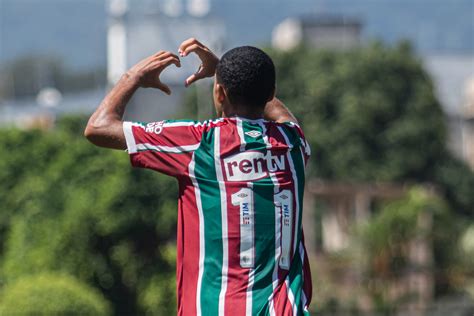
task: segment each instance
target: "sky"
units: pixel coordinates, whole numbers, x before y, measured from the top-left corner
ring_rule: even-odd
[[[312,14],[337,14],[360,19],[364,25],[363,36],[365,40],[380,39],[391,44],[405,38],[413,41],[420,54],[474,54],[474,0],[305,0],[212,0],[210,16],[222,20],[226,26],[228,45],[233,46],[245,44],[266,44],[270,42],[272,29],[281,21],[288,17]],[[55,56],[63,61],[68,67],[82,69],[87,68],[106,67],[106,38],[107,18],[104,0],[0,0],[0,64],[5,64],[19,57],[44,55]],[[165,0],[132,0],[132,10],[139,15],[163,4]]]

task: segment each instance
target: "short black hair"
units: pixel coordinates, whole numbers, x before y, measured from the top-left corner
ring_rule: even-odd
[[[256,47],[248,46],[240,46],[232,49],[225,53],[220,60],[217,66],[216,71],[217,82],[223,85],[227,92],[227,96],[232,104],[247,106],[263,107],[274,92],[275,86],[275,68],[272,59],[264,52]]]

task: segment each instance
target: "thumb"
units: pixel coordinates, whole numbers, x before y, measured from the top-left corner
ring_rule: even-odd
[[[204,69],[202,65],[200,65],[200,66],[196,72],[187,78],[185,82],[185,86],[187,87],[194,82],[200,79],[204,78],[204,72],[203,74]]]
[[[188,77],[185,81],[185,86],[187,87],[199,79],[197,75],[198,74],[192,74],[192,75]]]
[[[170,95],[171,94],[171,90],[168,85],[165,84],[161,82],[158,82],[156,85],[156,87],[168,95]]]

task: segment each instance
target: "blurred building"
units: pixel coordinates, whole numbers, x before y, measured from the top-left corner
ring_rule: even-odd
[[[342,49],[347,49],[358,45],[360,41],[362,22],[356,18],[350,17],[343,15],[303,15],[305,16],[287,18],[274,28],[272,36],[272,45],[276,48],[284,50],[288,50],[300,44],[304,44],[315,48]]]
[[[462,146],[461,151],[462,157],[466,160],[474,171],[474,73],[467,81],[465,87],[465,100],[461,115],[461,127]]]
[[[168,50],[176,53],[181,42],[190,37],[198,38],[219,55],[223,53],[226,33],[224,23],[219,19],[211,15],[211,0],[107,0],[107,84],[109,88],[116,83],[124,72],[142,59],[161,50]],[[14,125],[22,127],[37,127],[46,128],[52,126],[57,116],[68,114],[89,114],[94,111],[106,93],[102,87],[80,92],[69,92],[62,95],[56,90],[54,81],[46,80],[43,72],[35,76],[39,78],[35,83],[39,90],[36,96],[28,96],[0,101],[0,125]],[[200,62],[196,55],[191,55],[181,59],[182,68],[172,66],[165,70],[159,78],[172,89],[171,97],[155,89],[139,89],[133,97],[125,113],[125,120],[147,121],[165,119],[175,116],[180,110],[188,91],[184,85],[185,79],[197,70]],[[201,105],[197,109],[199,118],[209,118],[212,114],[213,108],[210,90],[211,80],[203,80],[195,84],[197,88],[197,99]]]
[[[446,115],[448,134],[448,147],[456,156],[466,161],[474,171],[474,55],[470,54],[461,55],[457,54],[455,55],[439,55],[424,56],[423,59],[425,67],[433,79],[436,93]]]
[[[161,50],[168,50],[176,53],[181,42],[187,38],[194,37],[205,43],[219,56],[223,51],[225,35],[225,27],[222,21],[210,15],[210,0],[192,0],[182,1],[178,0],[156,1],[146,1],[108,0],[109,21],[108,30],[108,77],[109,85],[113,85],[125,71],[140,60]],[[148,120],[168,118],[179,110],[187,91],[183,83],[187,77],[196,71],[200,63],[196,56],[191,55],[181,60],[182,67],[178,69],[172,66],[165,70],[161,76],[161,80],[172,88],[172,95],[168,96],[161,92],[154,89],[140,89],[133,97],[128,107],[125,115],[126,119],[143,121]],[[202,108],[212,109],[212,96],[204,96]],[[206,83],[205,79],[202,83],[198,83],[198,88]],[[206,87],[199,90],[205,94]]]
[[[7,100],[0,103],[0,125],[12,125],[21,128],[41,128],[43,129],[52,128],[58,116],[91,113],[95,110],[104,96],[104,91],[101,89],[72,93],[61,95],[58,91],[53,88],[45,88],[40,91],[36,97],[18,99],[16,100]]]

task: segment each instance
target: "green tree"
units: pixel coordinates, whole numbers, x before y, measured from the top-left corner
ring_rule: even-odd
[[[25,276],[45,272],[57,272],[69,274],[99,289],[112,304],[115,312],[123,314],[136,314],[150,310],[149,303],[155,289],[159,288],[155,294],[170,298],[175,298],[174,284],[175,264],[163,250],[165,246],[174,245],[177,213],[177,187],[172,179],[147,170],[131,169],[127,153],[96,148],[81,136],[86,120],[66,119],[60,121],[56,129],[49,131],[32,130],[24,131],[13,129],[0,131],[0,226],[0,284],[8,285]],[[175,307],[175,299],[167,299],[166,304],[152,309],[157,314],[169,314]],[[147,301],[141,298],[147,294]]]
[[[388,47],[378,43],[346,51],[336,51],[313,50],[302,46],[288,52],[269,50],[277,70],[277,94],[292,109],[302,125],[313,152],[310,171],[311,175],[326,179],[361,181],[430,182],[438,184],[456,211],[470,213],[474,212],[474,195],[469,193],[474,185],[474,176],[465,165],[451,156],[446,149],[446,129],[442,109],[434,94],[432,81],[424,69],[421,62],[408,43],[404,42],[395,47]]]
[[[272,52],[278,75],[278,94],[293,110],[305,129],[306,135],[314,150],[313,173],[318,176],[331,179],[377,180],[424,180],[428,174],[433,174],[433,157],[437,157],[444,150],[445,134],[444,119],[441,108],[434,95],[431,81],[408,45],[402,44],[395,48],[385,47],[379,44],[344,52],[318,51],[302,48],[288,53]]]
[[[64,275],[46,274],[35,275],[23,277],[5,288],[0,299],[0,315],[42,315],[47,316],[58,315],[96,315],[98,316],[110,314],[110,305],[97,290],[86,285],[72,277]]]

